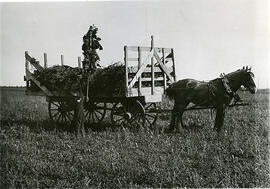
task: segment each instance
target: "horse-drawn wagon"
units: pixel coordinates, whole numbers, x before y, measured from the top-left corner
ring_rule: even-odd
[[[205,109],[209,109],[213,108],[217,109],[216,122],[220,129],[222,125],[226,106],[242,106],[247,104],[239,101],[239,97],[235,92],[243,85],[254,94],[256,87],[252,78],[255,75],[247,67],[228,74],[216,79],[206,82],[197,81],[192,79],[186,79],[176,82],[174,52],[172,48],[164,48],[154,47],[153,37],[151,37],[151,47],[133,46],[124,46],[124,62],[119,68],[121,69],[120,80],[114,77],[114,73],[112,73],[107,81],[93,87],[89,83],[89,75],[88,78],[88,84],[83,86],[85,91],[83,95],[87,97],[84,103],[84,116],[86,123],[98,123],[102,121],[109,110],[111,122],[115,125],[120,125],[138,129],[142,126],[153,127],[157,119],[159,113],[172,112],[170,130],[176,125],[175,121],[182,123],[182,116],[184,111],[188,110]],[[48,110],[50,119],[54,122],[58,124],[70,125],[75,119],[76,96],[70,92],[66,92],[53,87],[57,90],[51,90],[46,87],[46,83],[42,83],[29,68],[30,64],[36,71],[42,71],[47,64],[46,56],[44,56],[44,68],[25,51],[26,91],[26,95],[34,95],[45,96],[48,103]],[[157,103],[162,102],[162,97],[166,90],[167,95],[175,99],[174,109],[170,110],[162,110],[157,107]],[[111,85],[110,80],[118,84],[122,87],[107,91],[106,89]],[[95,78],[100,72],[96,71],[92,73],[91,78]],[[31,90],[33,84],[39,90],[35,91]],[[236,99],[235,104],[230,104],[231,99]],[[79,61],[79,69],[82,63]],[[187,106],[191,102],[193,106]]]
[[[84,103],[85,115],[86,123],[99,123],[104,119],[106,112],[110,111],[110,118],[112,123],[118,125],[127,125],[131,127],[136,127],[145,125],[152,126],[156,121],[158,112],[156,103],[161,102],[163,94],[168,85],[176,80],[175,74],[174,53],[173,48],[164,48],[154,47],[152,37],[151,47],[131,46],[124,46],[124,77],[124,91],[116,91],[112,93],[96,93],[89,88],[89,101]],[[45,96],[48,103],[48,110],[50,119],[57,124],[71,124],[74,117],[74,97],[70,94],[58,90],[54,91],[50,90],[34,76],[33,71],[30,72],[29,65],[33,66],[35,70],[43,70],[48,61],[44,61],[44,67],[39,64],[40,63],[30,56],[28,52],[25,52],[25,67],[26,95],[32,95]],[[35,92],[31,91],[31,83],[37,86],[39,90]],[[79,67],[81,65],[79,61]]]

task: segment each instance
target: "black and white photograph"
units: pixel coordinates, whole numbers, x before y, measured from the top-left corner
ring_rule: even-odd
[[[270,188],[270,114],[269,110],[270,48],[270,1],[266,0],[110,0],[72,1],[44,1],[0,1],[0,44],[0,188],[177,188]]]

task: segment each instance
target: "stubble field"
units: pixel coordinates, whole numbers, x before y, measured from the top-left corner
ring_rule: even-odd
[[[181,133],[166,134],[162,132],[153,132],[149,130],[142,130],[137,133],[131,132],[127,129],[119,129],[113,131],[109,128],[105,129],[88,129],[86,137],[79,137],[73,133],[57,129],[50,123],[45,98],[24,96],[24,88],[1,88],[1,104],[0,149],[1,153],[0,176],[1,183],[0,188],[12,187],[41,188],[47,187],[68,188],[80,187],[107,188],[138,187],[229,187],[233,188],[240,187],[270,187],[269,164],[269,91],[260,91],[255,95],[241,94],[251,105],[243,107],[234,107],[226,110],[226,115],[223,132],[219,135],[212,130],[214,119],[209,110],[189,111],[185,113],[185,119],[190,128]],[[161,115],[157,122],[157,127],[161,129],[169,125],[169,115]],[[172,103],[165,99],[162,105],[171,108]],[[111,124],[105,122],[100,128]]]

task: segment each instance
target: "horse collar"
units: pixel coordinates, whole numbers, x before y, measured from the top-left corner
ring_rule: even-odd
[[[226,76],[221,74],[221,80],[227,94],[233,94],[233,90],[231,88],[228,80],[227,77],[224,77]]]

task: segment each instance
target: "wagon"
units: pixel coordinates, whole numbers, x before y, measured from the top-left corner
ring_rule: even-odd
[[[85,117],[86,123],[98,123],[102,121],[109,110],[111,122],[115,125],[127,125],[131,127],[146,126],[152,127],[156,122],[158,114],[157,103],[162,101],[162,96],[168,85],[176,80],[173,48],[166,48],[154,47],[153,37],[151,37],[151,47],[133,46],[125,46],[124,49],[125,81],[125,89],[124,93],[118,94],[98,94],[92,95],[88,102],[85,102]],[[45,96],[48,103],[48,110],[50,119],[57,124],[71,124],[73,119],[75,106],[74,101],[70,94],[66,94],[58,91],[51,91],[47,88],[34,77],[33,72],[29,68],[30,64],[35,70],[43,70],[47,65],[47,57],[44,53],[44,67],[42,66],[26,51],[25,54],[25,69],[26,95]],[[40,90],[36,92],[29,90],[31,83],[34,83]],[[79,58],[78,66],[81,67],[81,63]]]

